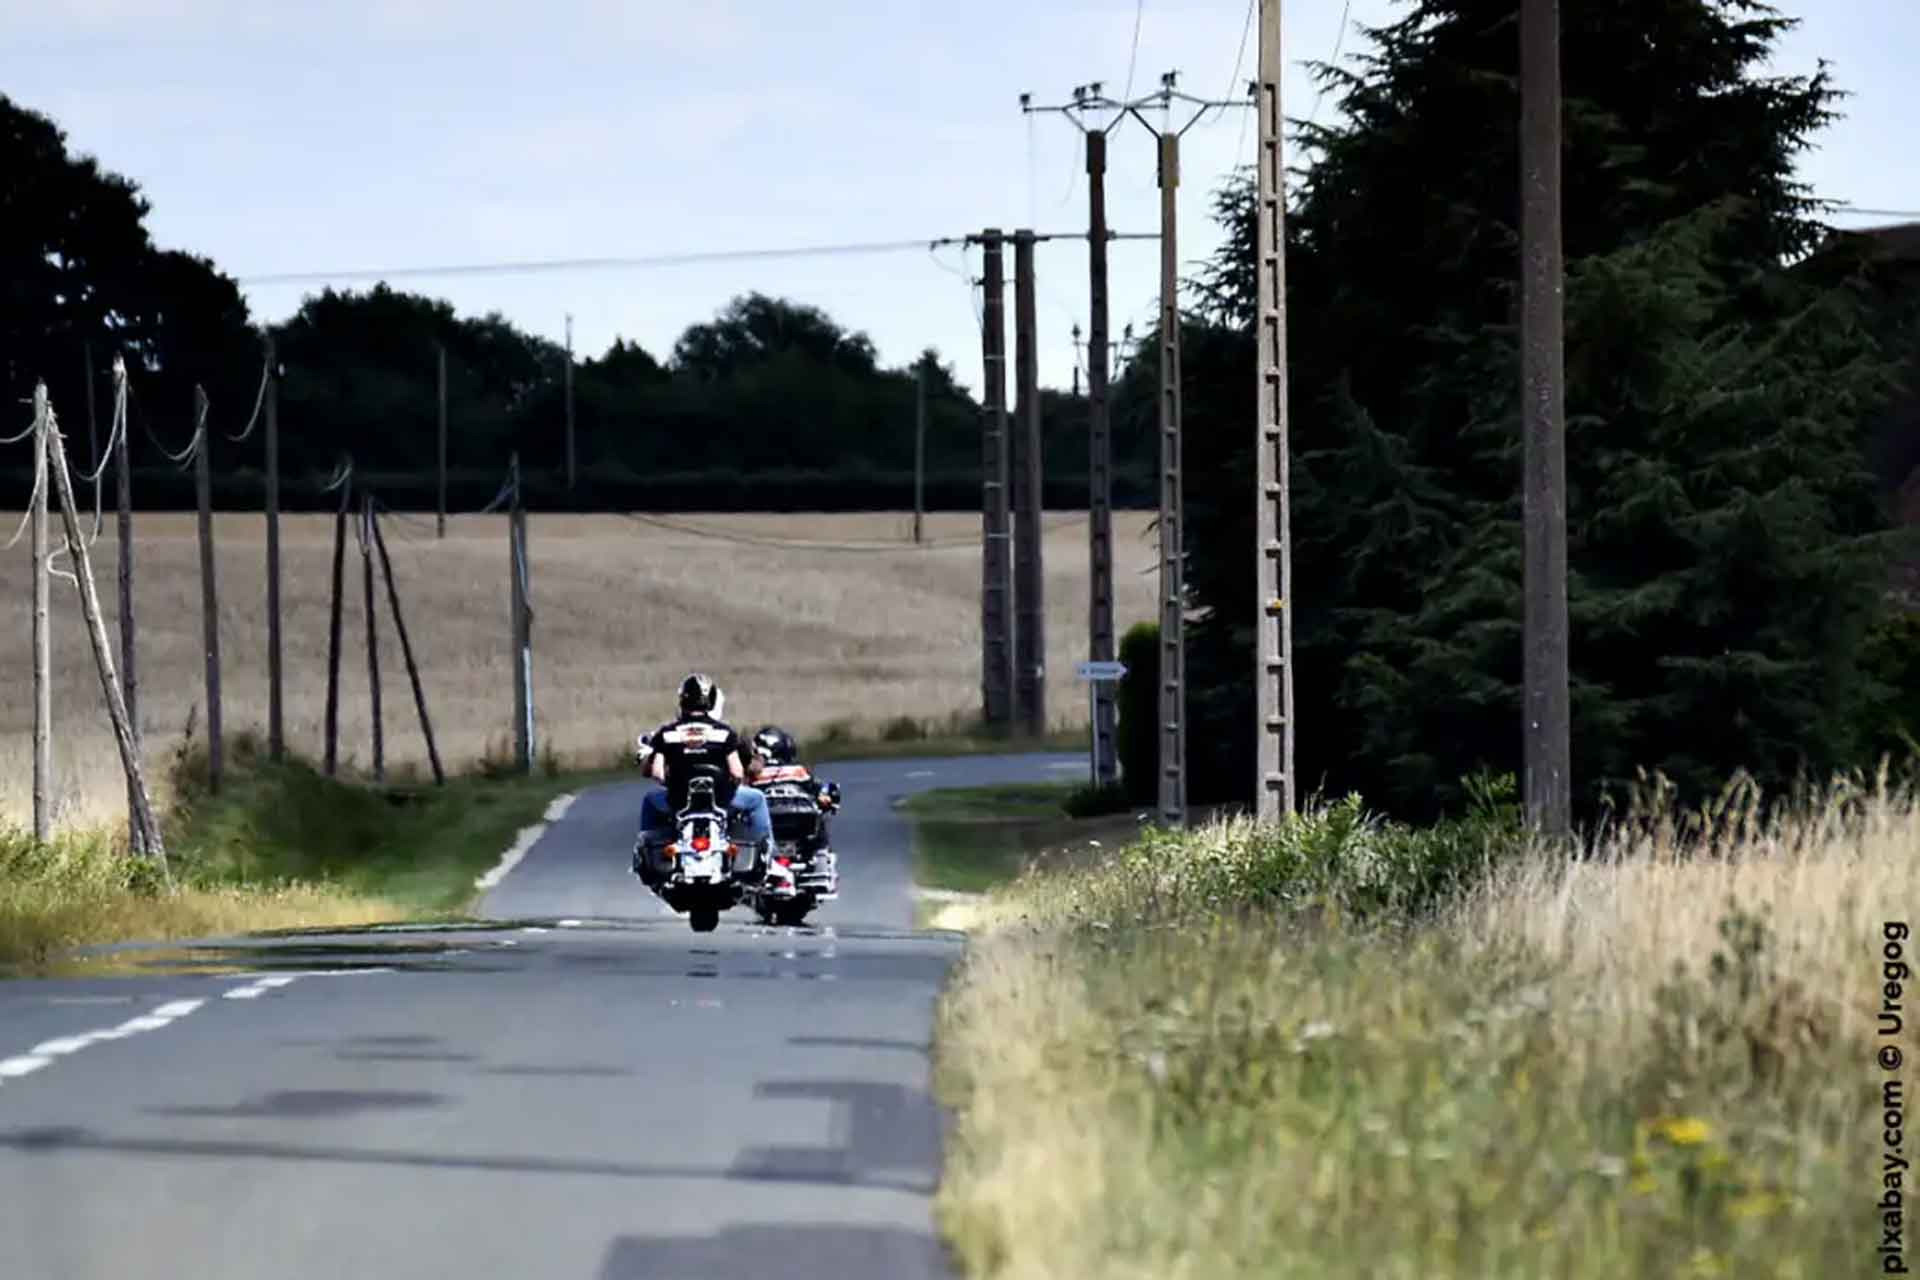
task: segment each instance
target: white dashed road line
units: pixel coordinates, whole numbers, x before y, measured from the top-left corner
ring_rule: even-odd
[[[182,999],[162,1003],[145,1014],[134,1017],[115,1026],[48,1040],[34,1046],[25,1053],[0,1059],[0,1083],[32,1074],[60,1059],[98,1043],[123,1039],[133,1035],[161,1029],[197,1010],[208,1002],[204,999]],[[269,992],[289,985],[301,977],[332,976],[361,973],[392,973],[391,967],[312,971],[287,975],[269,975],[222,992],[223,998],[238,1000],[255,999]]]

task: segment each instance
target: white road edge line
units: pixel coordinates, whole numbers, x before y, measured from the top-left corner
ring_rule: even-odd
[[[48,1066],[58,1058],[77,1052],[95,1043],[120,1039],[145,1031],[157,1030],[191,1013],[206,1003],[203,999],[174,1000],[160,1005],[148,1013],[128,1020],[115,1027],[49,1040],[37,1045],[26,1054],[0,1059],[0,1081],[22,1077]]]
[[[570,793],[558,797],[550,803],[543,816],[543,821],[520,830],[513,845],[504,853],[495,867],[476,879],[475,886],[481,890],[489,890],[497,886],[525,856],[545,832],[549,826],[562,820],[576,798],[575,794]]]

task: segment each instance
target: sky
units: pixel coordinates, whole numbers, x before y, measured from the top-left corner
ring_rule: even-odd
[[[323,283],[247,284],[255,276],[914,241],[906,251],[797,259],[394,280],[562,342],[570,314],[575,352],[595,356],[620,336],[664,357],[680,333],[753,289],[817,306],[874,341],[884,364],[903,365],[929,345],[979,390],[978,249],[918,247],[992,226],[1084,233],[1088,208],[1079,131],[1063,115],[1022,113],[1019,93],[1051,106],[1096,79],[1110,96],[1146,96],[1171,69],[1183,91],[1208,99],[1239,97],[1257,68],[1247,0],[979,0],[938,5],[880,0],[313,0],[12,0],[0,7],[0,90],[66,129],[70,147],[137,181],[154,207],[147,223],[160,245],[206,255],[241,281],[256,320],[279,321]],[[1777,70],[1804,74],[1825,58],[1851,98],[1801,166],[1816,194],[1871,209],[1920,210],[1920,177],[1901,141],[1920,99],[1900,51],[1920,48],[1920,7],[1911,0],[1783,0],[1780,7],[1803,22],[1780,49]],[[1302,65],[1365,47],[1354,25],[1389,21],[1404,8],[1397,0],[1288,0],[1283,17],[1283,108],[1290,117],[1332,117]],[[1178,246],[1183,265],[1203,259],[1218,241],[1208,208],[1220,176],[1255,156],[1254,113],[1238,107],[1211,114],[1184,135]],[[1078,360],[1071,327],[1086,324],[1086,245],[1068,238],[1038,246],[1036,284],[1041,382],[1069,386]],[[1109,226],[1125,234],[1159,230],[1153,136],[1128,121],[1109,144]],[[1112,330],[1150,324],[1157,301],[1159,246],[1146,239],[1111,248]],[[1850,226],[1901,220],[1849,214]]]

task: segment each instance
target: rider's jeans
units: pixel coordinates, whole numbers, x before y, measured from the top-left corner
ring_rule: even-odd
[[[768,838],[772,835],[771,819],[764,793],[755,787],[743,784],[738,786],[729,807],[732,816],[744,820],[749,838],[756,841]],[[641,809],[640,832],[659,831],[671,827],[672,817],[666,788],[658,785],[644,797]]]

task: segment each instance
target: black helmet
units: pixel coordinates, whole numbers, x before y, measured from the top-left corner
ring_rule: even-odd
[[[799,754],[797,744],[792,735],[778,726],[768,725],[763,727],[754,734],[752,741],[759,754],[775,765],[791,765],[795,763]]]
[[[678,703],[681,714],[712,713],[719,697],[718,687],[712,678],[702,673],[691,673],[685,677],[679,688]]]

